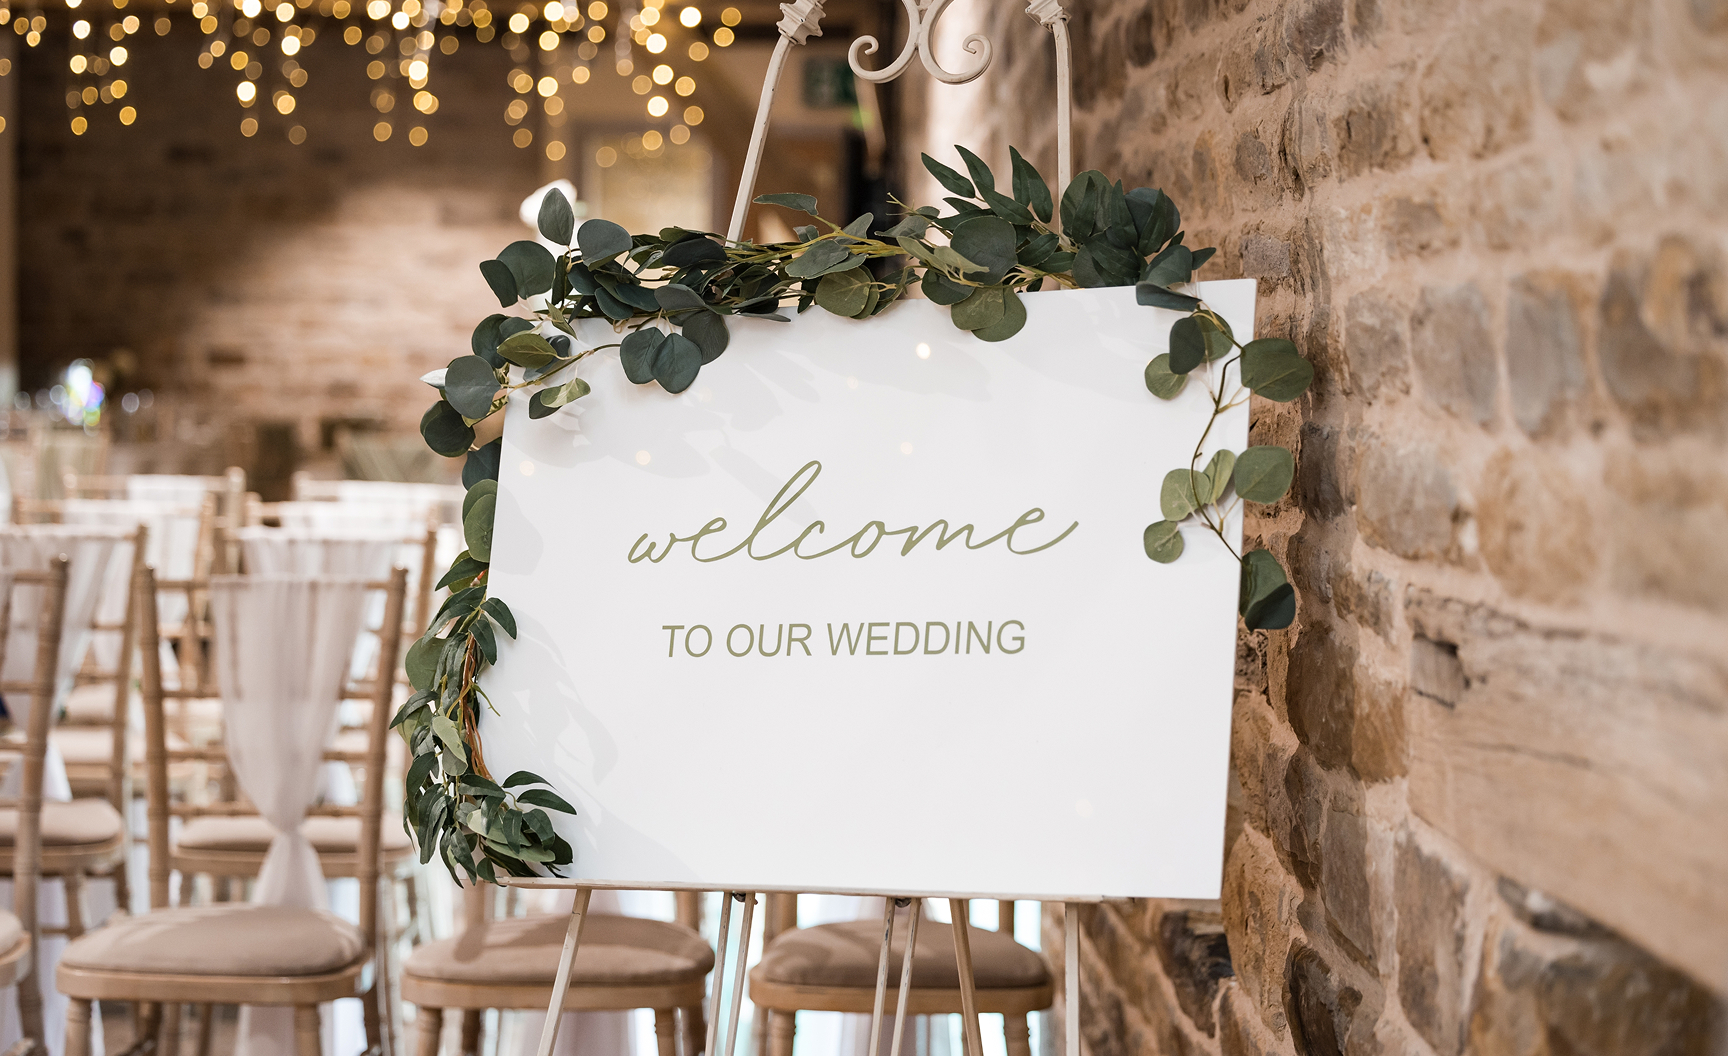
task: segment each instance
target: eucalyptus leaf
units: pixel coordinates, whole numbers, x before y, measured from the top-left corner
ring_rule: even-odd
[[[444,388],[445,398],[464,418],[475,420],[486,417],[500,385],[492,365],[479,355],[468,355],[452,360],[447,369]]]
[[[523,770],[514,772],[502,782],[502,787],[507,789],[526,784],[535,784],[550,785],[548,781],[537,774]]]
[[[577,242],[583,261],[590,269],[623,253],[628,253],[632,247],[632,241],[628,232],[618,224],[598,218],[585,220],[577,231]]]
[[[435,585],[435,590],[441,590],[455,583],[466,583],[489,567],[487,563],[475,560],[469,552],[465,551],[459,555],[445,574]]]
[[[846,246],[837,241],[828,240],[817,242],[793,259],[786,269],[788,275],[798,278],[813,278],[823,275],[838,264],[849,260],[853,256]]]
[[[1001,318],[995,323],[972,330],[974,336],[985,341],[996,342],[1005,340],[1020,332],[1026,322],[1027,312],[1020,297],[1014,290],[1003,290],[1003,304],[1004,310]]]
[[[1147,526],[1143,533],[1143,547],[1148,557],[1154,561],[1166,564],[1171,563],[1181,556],[1185,544],[1177,522],[1170,520],[1162,520]]]
[[[667,335],[654,326],[645,326],[622,338],[620,352],[620,361],[628,380],[635,384],[646,384],[654,379],[654,359]]]
[[[811,215],[817,215],[818,201],[814,196],[800,193],[776,193],[757,196],[753,201],[758,204],[776,205],[796,209]]]
[[[842,229],[845,234],[857,238],[867,238],[871,229],[876,222],[874,214],[870,212],[865,212],[846,225]]]
[[[470,633],[488,664],[497,664],[497,643],[495,633],[491,624],[483,619],[475,621],[470,627]]]
[[[884,236],[897,238],[903,236],[915,238],[922,237],[927,231],[930,225],[929,218],[916,214],[909,214],[896,224],[882,232]]]
[[[1172,327],[1169,337],[1170,358],[1169,363],[1170,370],[1175,374],[1186,375],[1204,362],[1206,348],[1204,337],[1193,315],[1177,321]]]
[[[1187,312],[1199,307],[1201,302],[1195,297],[1174,292],[1154,284],[1142,282],[1136,285],[1136,300],[1139,305]],[[1046,267],[1052,267],[1047,263]]]
[[[1232,481],[1232,475],[1236,460],[1236,455],[1228,449],[1219,449],[1206,466],[1206,474],[1212,485],[1208,501],[1215,503],[1224,496]]]
[[[498,348],[499,355],[509,362],[527,368],[543,367],[558,358],[554,347],[541,336],[531,331],[524,331],[512,335],[501,342]]]
[[[483,481],[467,490],[464,496],[461,508],[461,516],[465,519],[476,503],[484,496],[496,496],[498,489],[498,482],[494,480]]]
[[[481,608],[513,639],[517,637],[517,626],[512,612],[501,599],[493,597],[482,603]]]
[[[1307,390],[1314,377],[1313,365],[1301,356],[1292,342],[1279,338],[1251,340],[1244,348],[1240,366],[1242,383],[1257,395],[1279,402],[1290,402]]]
[[[815,293],[816,303],[833,314],[854,318],[869,307],[870,279],[859,269],[851,269],[827,275],[820,280]]]
[[[998,283],[1017,262],[1015,233],[1012,224],[999,217],[990,215],[976,217],[961,224],[956,228],[950,243],[952,249],[985,270],[983,275],[972,274],[966,277],[987,285]]]
[[[1173,373],[1170,368],[1170,355],[1166,353],[1158,356],[1149,362],[1144,372],[1145,385],[1150,392],[1159,398],[1167,400],[1172,399],[1181,392],[1187,382],[1187,375]]]
[[[975,190],[971,182],[955,170],[937,161],[926,154],[921,154],[923,165],[942,186],[952,193],[967,198],[975,198]]]
[[[537,218],[537,227],[544,238],[559,245],[568,246],[572,240],[574,229],[574,214],[571,204],[559,188],[553,187],[543,196]]]
[[[424,637],[414,642],[409,648],[404,661],[405,671],[413,687],[423,692],[433,690],[433,676],[444,645],[444,640],[431,637]]]
[[[1237,457],[1233,475],[1235,489],[1242,498],[1262,504],[1276,503],[1287,493],[1293,479],[1294,461],[1291,452],[1279,445],[1250,446]]]
[[[501,261],[495,259],[480,262],[479,267],[484,278],[502,306],[510,307],[516,304],[519,299],[516,279],[510,268]]]
[[[723,317],[710,311],[689,313],[681,319],[683,335],[693,341],[700,350],[702,365],[714,362],[726,349],[729,342],[729,333],[727,325]]]
[[[574,815],[579,813],[560,796],[550,790],[536,787],[518,795],[518,801]]]
[[[465,488],[470,487],[484,479],[497,480],[501,461],[502,438],[501,437],[468,452],[462,471],[462,483]]]
[[[699,294],[687,286],[675,283],[668,283],[653,289],[653,295],[659,308],[669,311],[675,311],[706,308],[705,303]]]
[[[956,145],[956,149],[965,164],[974,186],[981,192],[995,190],[994,177],[989,167],[975,154],[963,146]]]
[[[1016,148],[1010,147],[1013,195],[1016,200],[1028,206],[1038,219],[1047,223],[1051,220],[1053,209],[1051,193],[1047,184],[1036,168],[1019,154]]]
[[[1168,471],[1163,480],[1160,491],[1160,509],[1166,519],[1179,521],[1196,511],[1203,503],[1199,501],[1198,491],[1204,490],[1209,493],[1210,483],[1203,480],[1203,472],[1186,468]],[[1198,487],[1205,482],[1205,488]]]
[[[446,457],[457,457],[468,450],[474,438],[474,431],[457,409],[441,398],[427,410],[421,419],[420,430],[429,447],[435,452]]]
[[[720,244],[707,237],[696,237],[683,240],[667,248],[663,259],[667,265],[681,269],[722,262],[726,259],[725,250]]]
[[[536,241],[520,240],[510,244],[496,258],[508,267],[515,279],[518,293],[524,298],[550,291],[553,282],[555,261],[551,253]]]
[[[1194,271],[1197,271],[1216,254],[1216,247],[1209,247],[1193,251],[1191,265]]]
[[[1020,264],[1027,267],[1039,267],[1048,261],[1052,254],[1056,252],[1060,245],[1060,237],[1053,232],[1045,232],[1029,240],[1017,249],[1017,259]]]
[[[500,326],[508,317],[494,312],[483,320],[476,327],[471,336],[471,349],[474,354],[485,359],[494,366],[502,366],[502,360],[497,355],[497,347],[503,336],[500,332]]]
[[[981,191],[982,197],[996,215],[1016,225],[1030,225],[1033,221],[1033,215],[1025,206],[1011,198],[992,189]]]
[[[921,280],[921,288],[926,298],[939,305],[953,305],[965,299],[971,293],[973,288],[961,285],[948,279],[935,269],[926,269]]]
[[[481,497],[463,517],[464,538],[470,554],[477,560],[490,562],[493,525],[496,503],[496,494],[488,494]]]
[[[1063,193],[1060,205],[1063,231],[1071,240],[1082,243],[1089,240],[1095,229],[1102,188],[1108,185],[1102,174],[1095,170],[1087,170],[1074,177]]]
[[[1199,328],[1203,338],[1205,347],[1205,357],[1207,361],[1215,361],[1228,354],[1234,347],[1233,337],[1228,327],[1221,318],[1205,312],[1198,312],[1192,317]]]
[[[702,365],[702,352],[696,344],[681,334],[671,334],[666,337],[655,357],[653,367],[654,377],[666,391],[676,394],[685,390],[694,382]]]
[[[462,758],[466,759],[466,749],[460,729],[447,715],[439,714],[433,717],[431,727],[435,736],[454,754]]]
[[[639,312],[652,313],[659,311],[662,307],[653,290],[640,284],[632,282],[618,282],[610,292],[617,300]]]
[[[534,393],[530,401],[529,415],[532,420],[551,416],[558,409],[590,393],[592,387],[581,377],[573,377],[562,384],[543,388]]]
[[[976,289],[964,300],[953,306],[951,313],[954,324],[962,330],[975,331],[997,324],[1006,313],[1004,290],[998,287],[981,287]]]
[[[1192,272],[1192,253],[1186,246],[1172,245],[1163,250],[1148,263],[1139,278],[1139,282],[1158,286],[1167,287],[1188,282]]]
[[[1282,567],[1271,553],[1263,549],[1257,549],[1244,554],[1239,595],[1239,611],[1248,630],[1281,629],[1289,626],[1295,616],[1295,594]]]

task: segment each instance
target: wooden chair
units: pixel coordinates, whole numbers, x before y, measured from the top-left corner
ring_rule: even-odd
[[[873,1013],[884,922],[861,920],[787,930],[766,944],[761,959],[748,975],[751,1002],[768,1013],[768,1056],[791,1056],[797,1010]],[[1014,903],[1001,901],[996,932],[968,926],[970,958],[976,984],[976,1011],[1003,1014],[1007,1056],[1030,1056],[1028,1013],[1051,1007],[1054,984],[1043,956],[1013,940]],[[910,990],[907,999],[907,1015],[963,1014],[958,951],[952,926],[924,921],[917,931]],[[896,927],[888,968],[887,1010],[891,1015],[897,1004],[909,921]],[[953,911],[963,916],[968,912],[968,900],[949,900]]]
[[[462,1011],[462,1056],[478,1054],[480,1014],[487,1009],[546,1010],[570,917],[562,912],[492,920],[481,910],[491,889],[482,887],[468,891],[465,929],[455,937],[417,946],[405,963],[401,978],[401,999],[417,1006],[417,1056],[438,1056],[445,1010]],[[697,1053],[703,1032],[704,981],[715,962],[713,951],[695,930],[693,920],[677,923],[609,914],[589,915],[570,977],[564,1011],[622,1011],[653,1008],[659,1056],[675,1056],[678,1010],[683,1010],[686,1056]],[[680,918],[686,914],[686,903],[680,899]]]
[[[90,1002],[97,999],[162,1004],[160,1052],[179,1053],[180,1006],[190,1002],[204,1007],[206,1025],[211,1004],[294,1006],[297,1050],[301,1056],[320,1056],[319,1003],[350,997],[363,998],[369,1045],[380,1045],[380,1015],[374,987],[385,742],[390,718],[388,680],[383,680],[373,709],[361,804],[338,812],[359,817],[360,834],[354,864],[361,890],[358,928],[324,911],[228,902],[204,907],[169,907],[170,849],[169,842],[170,804],[164,699],[171,692],[163,687],[158,657],[154,574],[146,567],[138,584],[148,775],[151,913],[114,922],[71,943],[61,958],[55,982],[69,998],[66,1056],[90,1056]],[[401,621],[406,572],[396,569],[387,584],[389,619]],[[399,642],[392,635],[382,642],[381,665],[395,666]],[[140,1041],[157,1026],[145,1016]]]
[[[23,1038],[40,1048],[44,1036],[38,960],[41,934],[37,910],[41,855],[44,760],[51,717],[49,706],[33,706],[26,722],[27,736],[23,752],[10,762],[22,766],[19,800],[4,805],[4,813],[10,815],[15,836],[11,864],[14,912],[0,911],[0,986],[16,985]],[[33,702],[51,702],[54,696],[67,582],[67,559],[57,558],[46,572],[12,572],[0,603],[0,660],[8,644],[13,587],[36,584],[42,587],[33,678],[24,682],[0,682],[0,692],[29,692]]]

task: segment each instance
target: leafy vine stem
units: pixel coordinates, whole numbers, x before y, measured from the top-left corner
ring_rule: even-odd
[[[1021,294],[1042,288],[1135,287],[1137,303],[1187,313],[1170,328],[1169,349],[1146,364],[1143,382],[1154,397],[1174,400],[1198,373],[1213,407],[1187,466],[1169,470],[1160,487],[1161,520],[1145,527],[1146,556],[1164,564],[1180,558],[1187,524],[1215,535],[1241,566],[1239,612],[1249,630],[1287,627],[1295,615],[1295,593],[1275,556],[1263,548],[1237,553],[1225,525],[1244,502],[1275,503],[1287,492],[1295,473],[1292,452],[1275,444],[1217,451],[1201,466],[1214,425],[1253,394],[1282,402],[1302,395],[1314,371],[1288,339],[1237,340],[1226,320],[1184,287],[1215,250],[1188,248],[1176,205],[1159,189],[1125,189],[1094,170],[1076,176],[1056,202],[1039,172],[1013,148],[1007,194],[981,159],[959,147],[966,175],[925,156],[924,166],[948,192],[949,213],[931,205],[913,208],[883,231],[869,212],[842,227],[819,217],[813,196],[768,194],[755,201],[800,210],[814,222],[797,228],[795,241],[762,245],[674,227],[636,236],[601,218],[576,225],[571,204],[555,190],[546,194],[537,221],[544,242],[515,241],[479,268],[504,309],[526,306],[526,315],[492,314],[475,327],[471,352],[425,378],[440,394],[420,422],[425,442],[440,455],[464,458],[463,550],[436,586],[452,591],[405,659],[414,692],[392,721],[410,745],[403,826],[417,839],[422,863],[438,853],[457,882],[552,873],[574,861],[572,847],[556,833],[548,811],[576,813],[541,776],[519,771],[497,782],[485,766],[481,741],[482,706],[496,715],[478,680],[499,659],[498,634],[516,636],[514,615],[488,588],[501,439],[477,444],[476,426],[502,412],[511,392],[532,388],[527,413],[541,419],[591,392],[575,367],[601,350],[616,348],[628,380],[680,393],[728,349],[728,317],[782,320],[815,307],[856,320],[880,314],[918,282],[924,298],[948,307],[955,326],[991,343],[1013,337],[1027,320]],[[578,346],[578,320],[605,319],[621,337],[613,343]]]

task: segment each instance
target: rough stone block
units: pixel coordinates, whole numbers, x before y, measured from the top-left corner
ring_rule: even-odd
[[[1422,137],[1430,155],[1444,161],[1491,155],[1528,139],[1531,131],[1532,91],[1531,59],[1533,30],[1530,8],[1514,5],[1459,21],[1442,42],[1420,76]]]
[[[1419,846],[1410,833],[1401,833],[1396,845],[1394,883],[1397,910],[1398,994],[1406,1017],[1439,1056],[1452,1056],[1460,1051],[1466,1003],[1467,881],[1449,862]]]
[[[1687,444],[1613,452],[1607,459],[1604,476],[1611,500],[1605,520],[1611,542],[1610,575],[1615,589],[1629,595],[1654,598],[1715,613],[1728,612],[1728,550],[1719,544],[1719,527],[1728,521],[1728,468],[1704,449]]]
[[[1515,452],[1503,449],[1489,461],[1478,489],[1477,517],[1481,555],[1490,569],[1512,593],[1546,602],[1575,602],[1591,586],[1598,561],[1597,535],[1581,485],[1560,461],[1539,448]]]
[[[1498,375],[1488,305],[1474,282],[1452,287],[1429,286],[1422,289],[1421,300],[1411,319],[1412,358],[1425,395],[1439,406],[1467,420],[1486,425],[1494,416]]]
[[[1411,559],[1437,559],[1445,557],[1452,546],[1453,522],[1458,503],[1449,472],[1436,449],[1428,445],[1398,446],[1379,438],[1367,438],[1358,446],[1357,517],[1365,541]]]
[[[1699,252],[1685,238],[1665,238],[1653,260],[1617,252],[1598,305],[1598,360],[1607,389],[1639,428],[1648,433],[1722,422],[1728,414],[1728,372],[1722,353],[1728,342],[1728,283],[1719,254]]]
[[[1574,276],[1550,273],[1522,275],[1510,284],[1507,305],[1506,353],[1509,391],[1515,421],[1533,437],[1551,431],[1555,419],[1586,387],[1583,342],[1576,305],[1578,282]]]

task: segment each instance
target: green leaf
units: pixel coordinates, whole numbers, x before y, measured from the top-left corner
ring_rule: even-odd
[[[1162,482],[1160,496],[1160,509],[1166,519],[1179,521],[1196,511],[1203,503],[1198,492],[1210,493],[1210,482],[1205,479],[1202,471],[1180,468],[1168,472]]]
[[[1191,266],[1197,272],[1208,261],[1216,254],[1216,247],[1210,247],[1193,251]]]
[[[435,452],[446,457],[456,457],[467,451],[474,438],[474,430],[456,409],[441,398],[425,412],[420,423],[420,430],[429,447]]]
[[[1234,347],[1233,337],[1227,325],[1221,318],[1205,312],[1197,312],[1193,317],[1203,336],[1205,347],[1205,357],[1207,361],[1215,361],[1229,353]]]
[[[1274,556],[1264,549],[1249,551],[1243,558],[1239,598],[1239,610],[1248,629],[1281,629],[1289,626],[1295,616],[1295,595],[1284,571]]]
[[[723,317],[711,311],[690,313],[682,319],[682,334],[695,343],[701,352],[701,363],[705,365],[717,359],[729,345],[729,332]]]
[[[549,241],[566,246],[570,244],[574,230],[574,213],[570,203],[560,189],[552,188],[543,197],[537,217],[537,225],[541,235]]]
[[[799,210],[812,216],[817,215],[818,201],[814,196],[800,193],[776,193],[757,196],[753,201],[757,204],[777,205]]]
[[[915,213],[906,216],[896,224],[880,233],[889,237],[899,237],[903,236],[917,238],[922,237],[927,231],[930,225],[930,219]]]
[[[592,390],[587,381],[579,377],[572,377],[562,384],[543,388],[535,392],[530,400],[529,415],[531,419],[540,419],[550,416],[558,409],[588,394]]]
[[[474,354],[485,359],[494,366],[501,366],[503,362],[497,354],[498,345],[504,335],[500,331],[500,326],[508,317],[501,314],[494,313],[477,325],[471,336],[471,349]]]
[[[536,295],[550,290],[553,282],[555,260],[550,252],[537,242],[529,240],[520,240],[510,244],[496,258],[508,267],[516,280],[517,291],[524,297]]]
[[[500,260],[486,260],[478,264],[484,278],[503,307],[510,307],[516,304],[519,298],[516,280],[510,268]]]
[[[550,785],[550,782],[536,774],[524,770],[520,770],[513,773],[502,782],[502,787],[506,789],[525,784],[535,784]]]
[[[1148,557],[1157,562],[1167,564],[1173,562],[1182,554],[1185,544],[1177,523],[1171,520],[1162,520],[1148,526],[1143,533],[1143,546]]]
[[[855,317],[866,310],[869,304],[870,278],[859,269],[851,269],[826,275],[819,282],[815,295],[816,303],[833,314],[849,317]]]
[[[412,801],[416,799],[421,786],[436,766],[437,759],[435,754],[429,752],[415,758],[406,775],[404,784],[406,793],[405,799]]]
[[[558,795],[548,789],[536,788],[522,793],[517,797],[519,802],[547,808],[574,815],[578,813],[574,808]]]
[[[921,155],[924,166],[939,183],[951,193],[967,198],[974,198],[975,191],[970,181],[953,169],[935,160],[925,153]]]
[[[497,644],[495,632],[491,623],[486,620],[482,619],[474,622],[470,627],[469,634],[475,641],[488,664],[497,664]]]
[[[871,212],[865,212],[844,226],[842,230],[845,234],[857,238],[868,238],[871,227],[875,224],[875,215]]]
[[[1192,273],[1192,253],[1186,246],[1172,245],[1163,250],[1148,263],[1138,279],[1140,283],[1168,287],[1188,282]]]
[[[498,489],[498,484],[496,480],[485,480],[466,490],[464,497],[461,510],[462,517],[465,519],[474,506],[482,497],[490,495],[495,497]]]
[[[1294,461],[1291,452],[1279,445],[1250,446],[1238,456],[1234,469],[1233,478],[1236,491],[1242,498],[1262,504],[1275,503],[1287,493],[1293,479]]]
[[[617,282],[611,292],[616,299],[639,312],[652,313],[660,311],[662,307],[653,290],[636,282]]]
[[[1010,289],[1003,292],[1004,311],[1001,319],[993,324],[973,330],[974,336],[985,341],[996,342],[1005,340],[1020,332],[1026,321],[1027,313],[1019,294]]]
[[[702,354],[697,345],[681,334],[669,334],[661,345],[653,364],[654,377],[666,391],[675,394],[684,391],[696,378],[702,365]]]
[[[620,352],[620,361],[628,379],[634,384],[646,384],[654,379],[654,360],[667,335],[654,326],[645,326],[622,338]]]
[[[437,714],[432,718],[431,727],[435,736],[454,754],[465,760],[467,756],[460,729],[448,716]]]
[[[1192,315],[1177,321],[1172,327],[1169,337],[1170,358],[1169,363],[1170,370],[1175,374],[1186,375],[1204,361],[1206,348],[1204,336]]]
[[[659,308],[669,311],[676,311],[692,309],[702,309],[706,307],[702,297],[688,286],[675,283],[668,283],[653,289],[653,296]]]
[[[577,243],[583,259],[590,269],[616,257],[620,254],[629,252],[633,243],[628,232],[616,223],[596,218],[585,221],[577,231]]]
[[[1154,284],[1142,282],[1136,285],[1136,301],[1140,305],[1187,312],[1199,307],[1201,303],[1198,298],[1188,295],[1174,292]]]
[[[706,264],[723,262],[726,258],[724,248],[712,239],[699,236],[685,239],[671,246],[665,251],[664,262],[669,266],[682,269]]]
[[[473,796],[483,798],[503,798],[504,790],[488,778],[477,774],[469,774],[463,776],[457,783],[458,791]]]
[[[607,317],[615,322],[622,322],[631,319],[635,314],[635,310],[603,286],[598,286],[593,295],[597,305]]]
[[[542,367],[559,358],[555,349],[546,339],[531,331],[523,331],[512,335],[500,343],[498,350],[500,356],[511,363],[530,369]]]
[[[485,612],[513,639],[517,637],[517,626],[513,615],[509,608],[501,599],[493,597],[482,603],[481,609]]]
[[[926,298],[937,304],[946,306],[958,303],[971,294],[973,288],[953,282],[934,269],[928,269],[922,275],[921,286]]]
[[[967,168],[973,183],[980,192],[995,191],[994,177],[988,166],[976,155],[964,147],[956,145],[955,149],[960,155]]]
[[[468,452],[464,464],[461,477],[463,486],[470,487],[481,480],[498,478],[501,459],[502,439],[501,437]]]
[[[1144,372],[1145,385],[1150,392],[1161,399],[1169,400],[1179,394],[1185,386],[1187,375],[1174,373],[1170,368],[1170,355],[1166,353],[1158,356],[1149,362]]]
[[[496,503],[496,494],[483,494],[463,516],[464,537],[469,551],[476,560],[490,562],[493,526]]]
[[[1279,402],[1290,402],[1307,390],[1314,376],[1313,366],[1301,356],[1292,342],[1278,338],[1252,340],[1244,348],[1240,366],[1242,383],[1257,395]]]
[[[450,568],[434,587],[440,591],[454,583],[469,581],[489,567],[486,563],[475,560],[470,553],[464,551],[455,559]]]
[[[1061,213],[1064,233],[1074,242],[1083,243],[1089,240],[1098,226],[1097,222],[1104,189],[1110,186],[1104,175],[1096,170],[1088,170],[1076,176],[1062,194]]]
[[[1051,220],[1053,207],[1051,193],[1047,184],[1036,168],[1024,159],[1016,149],[1010,146],[1012,169],[1012,186],[1014,199],[1026,205],[1040,220],[1047,223]]]
[[[976,289],[964,300],[952,307],[951,312],[954,324],[962,330],[976,331],[993,325],[1000,321],[1006,312],[1004,290],[999,287],[981,287]]]
[[[494,397],[500,386],[492,365],[479,355],[469,355],[453,359],[448,366],[445,381],[445,398],[463,417],[473,420],[481,419],[488,414]]]
[[[1236,462],[1236,455],[1228,449],[1219,449],[1207,464],[1205,472],[1212,485],[1207,501],[1216,503],[1223,496],[1231,483],[1233,470]]]
[[[1015,225],[1028,226],[1033,222],[1033,215],[1025,206],[1011,198],[994,190],[985,190],[980,193],[985,201],[996,215]]]
[[[405,670],[411,684],[417,691],[428,692],[434,689],[433,680],[438,661],[445,644],[443,639],[423,636],[410,646],[404,661]]]
[[[989,286],[998,282],[1017,264],[1015,231],[1012,224],[997,216],[987,215],[975,217],[962,223],[955,229],[950,245],[952,249],[984,270],[984,275],[970,274],[966,277]]]
[[[815,243],[805,250],[786,267],[786,274],[798,278],[813,278],[823,275],[852,260],[853,256],[846,246],[832,239]],[[856,262],[863,263],[861,255]]]

